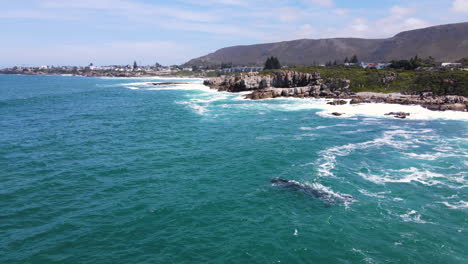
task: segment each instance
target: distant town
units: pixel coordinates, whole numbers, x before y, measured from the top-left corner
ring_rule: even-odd
[[[87,66],[51,66],[47,65],[39,66],[16,66],[8,68],[0,69],[0,74],[48,75],[71,75],[93,77],[133,77],[156,76],[180,76],[211,77],[235,73],[258,72],[265,70],[282,69],[294,68],[294,66],[282,66],[276,57],[272,57],[267,59],[264,67],[253,66],[234,66],[231,64],[224,64],[217,66],[182,66],[178,65],[164,66],[158,63],[151,65],[141,66],[136,63],[125,65],[119,65],[97,66],[91,63]],[[410,70],[426,70],[455,69],[468,71],[466,63],[454,62],[446,62],[426,64],[421,60],[416,57],[409,60],[404,60],[388,62],[363,62],[354,57],[349,60],[346,58],[343,63],[331,62],[324,64],[313,64],[317,67],[334,67],[338,66],[353,67],[367,69],[378,69],[392,68]],[[412,67],[411,62],[419,59],[421,63],[416,67]],[[273,64],[269,64],[271,59],[276,60]]]

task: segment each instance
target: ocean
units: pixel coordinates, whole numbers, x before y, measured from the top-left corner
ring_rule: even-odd
[[[243,95],[217,92],[204,87],[200,79],[124,78],[92,78],[65,76],[38,76],[0,75],[0,263],[336,263],[467,263],[468,183],[468,113],[434,112],[419,107],[375,104],[356,106],[329,106],[325,100],[301,99],[244,100]],[[272,177],[295,181],[301,188],[286,188],[270,183]],[[383,115],[386,111],[410,111],[411,117],[403,120]],[[188,82],[182,85],[154,86],[150,82]],[[330,112],[344,112],[345,116],[333,117]],[[322,195],[312,195],[306,190],[314,190]]]

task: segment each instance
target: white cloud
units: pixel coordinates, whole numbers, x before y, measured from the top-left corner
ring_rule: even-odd
[[[203,55],[208,50],[198,50],[192,45],[188,45],[172,42],[150,41],[148,42],[119,42],[101,43],[97,45],[88,44],[84,45],[37,45],[33,48],[21,45],[9,45],[1,48],[0,55],[4,61],[19,65],[34,62],[47,65],[66,65],[72,62],[79,65],[86,65],[92,62],[97,65],[114,64],[123,64],[130,63],[135,60],[140,63],[145,64],[153,64],[157,62],[164,64],[182,63],[191,58]],[[23,54],[19,57],[15,55]]]
[[[301,14],[301,10],[296,9],[298,8],[288,7],[283,7],[277,10],[278,14],[279,20],[283,22],[292,22],[300,20],[302,15]]]
[[[208,6],[217,5],[221,5],[238,6],[245,7],[249,6],[252,2],[253,1],[243,0],[206,0],[202,1],[198,0],[182,0],[183,2],[198,5]]]
[[[333,0],[305,0],[306,3],[313,5],[317,5],[330,8],[334,6],[335,5]]]
[[[71,16],[68,14],[60,14],[53,12],[48,12],[36,10],[31,10],[28,9],[24,10],[11,10],[7,12],[1,12],[0,14],[0,18],[5,18],[10,19],[8,18],[21,19],[36,19],[43,20],[41,19],[56,20],[76,20],[79,18],[77,17]]]
[[[350,13],[350,10],[341,8],[340,8],[333,10],[333,14],[334,13],[337,15],[341,16],[346,15]]]
[[[314,35],[317,34],[317,30],[311,25],[309,24],[305,24],[301,26],[300,25],[299,31],[295,33],[297,39],[298,38],[300,39],[305,38],[314,38]]]
[[[179,8],[174,8],[159,4],[147,4],[140,2],[133,2],[126,0],[92,0],[66,1],[50,0],[42,3],[43,7],[49,8],[74,10],[75,9],[86,9],[97,10],[121,16],[131,17],[139,19],[151,18],[154,19],[160,17],[169,17],[181,20],[204,22],[214,22],[223,18],[217,15],[213,12],[209,11],[198,12]]]
[[[453,3],[453,9],[458,12],[464,13],[468,13],[468,1],[466,0],[455,0]]]
[[[427,27],[434,25],[428,21],[416,17],[410,16],[415,11],[411,8],[399,6],[394,6],[389,9],[387,16],[374,20],[370,20],[364,17],[357,18],[351,21],[351,23],[343,28],[330,28],[322,30],[327,37],[350,37],[373,38],[387,38],[404,31]]]
[[[408,15],[412,13],[413,11],[413,9],[405,7],[397,6],[392,6],[390,10],[391,15],[400,17]]]
[[[354,20],[350,27],[352,30],[359,33],[368,31],[369,29],[368,21],[366,19],[362,18],[358,18]]]

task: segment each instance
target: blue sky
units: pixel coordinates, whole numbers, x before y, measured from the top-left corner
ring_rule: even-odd
[[[377,38],[391,37],[398,32],[440,24],[463,22],[468,21],[468,0],[413,0],[409,1],[369,0],[191,0],[77,0],[73,1],[57,0],[0,0],[1,9],[0,16],[2,41],[0,41],[0,66],[23,65],[85,65],[91,62],[97,65],[120,64],[129,64],[135,60],[141,64],[178,64],[227,46],[241,45],[307,38],[352,37]]]

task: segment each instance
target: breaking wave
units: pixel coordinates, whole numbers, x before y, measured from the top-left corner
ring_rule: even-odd
[[[423,224],[432,223],[421,219],[422,216],[416,210],[412,210],[404,214],[400,215],[401,219],[405,222],[411,222]]]

